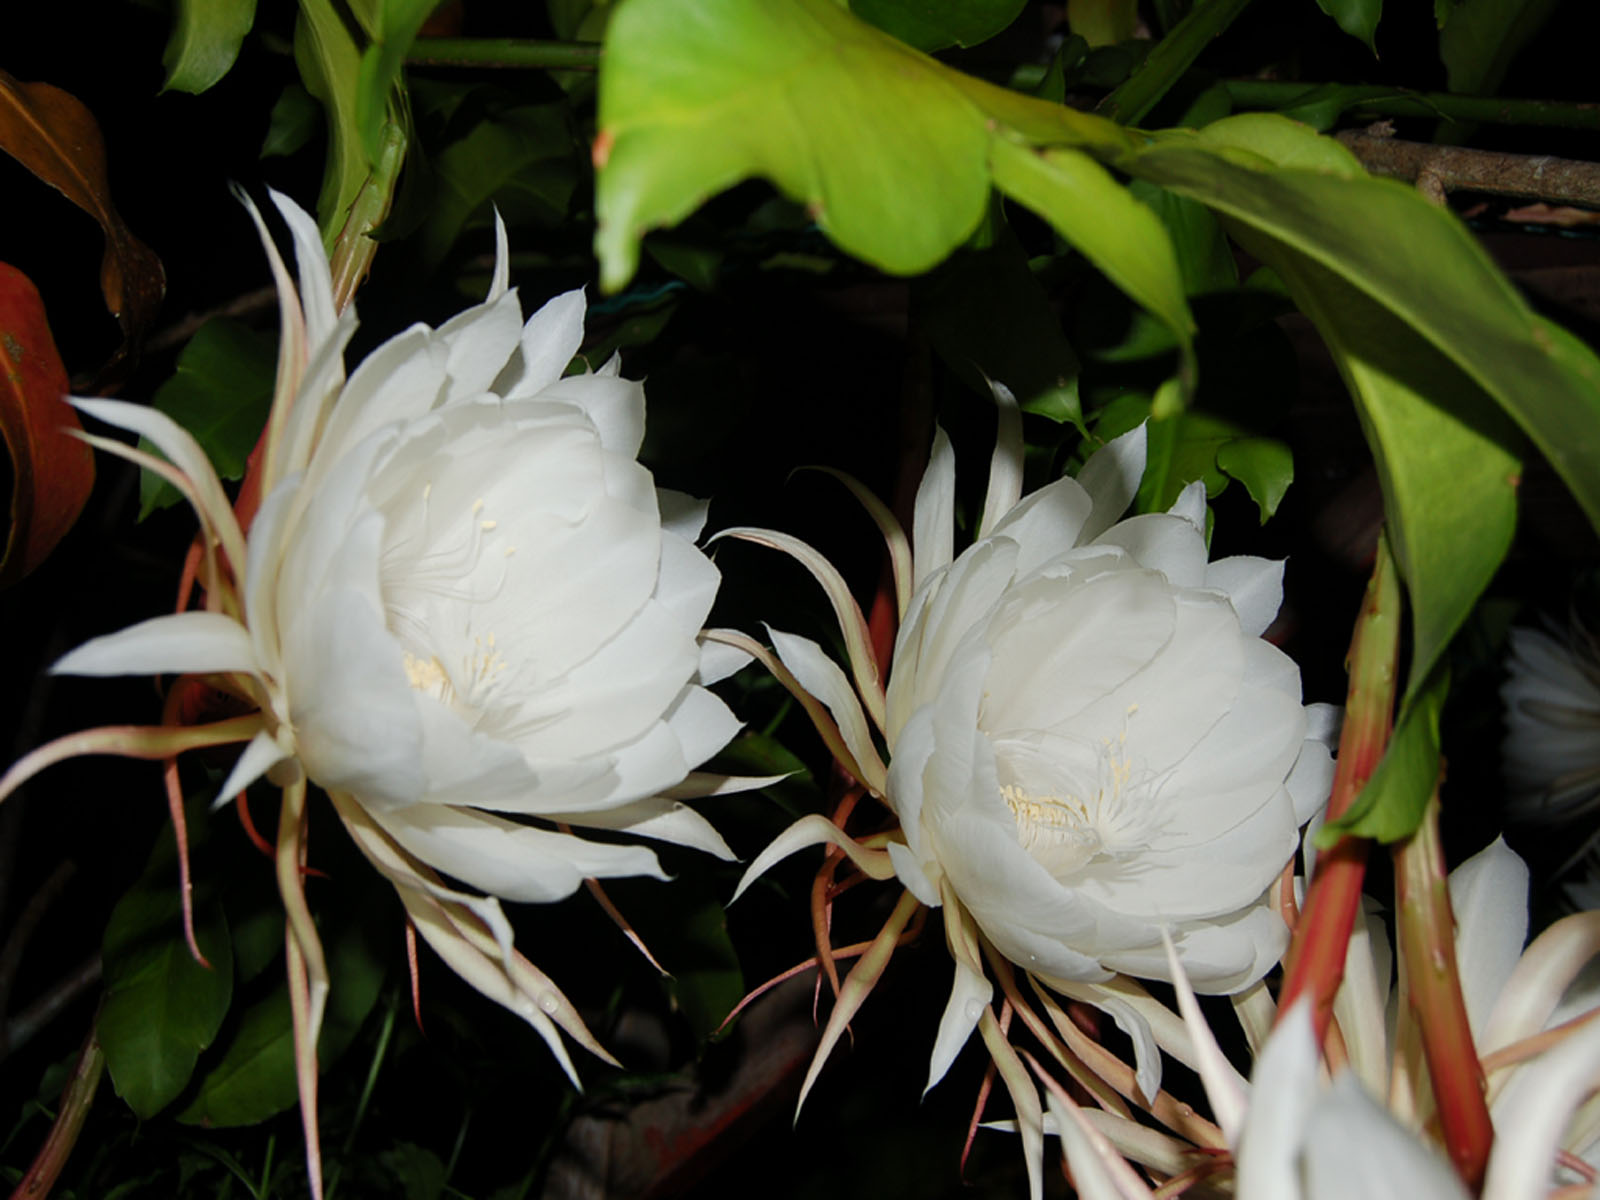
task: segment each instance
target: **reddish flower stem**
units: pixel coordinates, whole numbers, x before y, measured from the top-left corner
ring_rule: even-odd
[[[1328,807],[1328,820],[1335,820],[1348,810],[1381,760],[1392,725],[1400,618],[1400,594],[1397,570],[1385,539],[1380,537],[1377,557],[1354,632],[1348,658],[1350,679],[1336,770]],[[1279,998],[1279,1019],[1302,994],[1312,1000],[1314,1029],[1319,1044],[1326,1038],[1335,997],[1342,980],[1347,947],[1359,907],[1369,845],[1366,839],[1346,837],[1317,857],[1315,872],[1284,963],[1285,982]]]
[[[1438,826],[1439,800],[1436,787],[1418,830],[1393,849],[1396,885],[1397,930],[1410,1005],[1416,1015],[1446,1150],[1464,1182],[1474,1194],[1481,1186],[1494,1134],[1485,1101],[1485,1081],[1470,1031],[1455,958],[1455,929]]]
[[[47,1196],[58,1179],[79,1136],[95,1096],[105,1065],[104,1053],[92,1028],[63,1091],[56,1120],[44,1144],[28,1170],[11,1194],[11,1200],[25,1200]]]

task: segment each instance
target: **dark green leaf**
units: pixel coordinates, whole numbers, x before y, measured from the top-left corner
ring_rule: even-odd
[[[1416,828],[1440,775],[1440,716],[1448,689],[1449,671],[1442,666],[1434,671],[1398,722],[1381,762],[1343,817],[1322,827],[1315,841],[1325,850],[1346,834],[1390,843],[1410,835]]]
[[[163,65],[167,73],[163,90],[176,90],[196,94],[204,92],[224,77],[234,64],[243,40],[253,24],[257,0],[176,0],[172,30],[163,54]]]
[[[200,1053],[212,1042],[227,1013],[233,982],[231,949],[225,917],[203,882],[193,893],[196,942],[211,964],[210,969],[194,961],[183,935],[176,859],[166,832],[142,878],[119,900],[107,925],[102,948],[105,993],[96,1026],[116,1091],[141,1118],[151,1118],[184,1090]]]
[[[392,1194],[408,1200],[438,1200],[443,1195],[448,1176],[444,1162],[430,1150],[411,1142],[403,1141],[383,1153],[381,1160],[392,1176],[397,1188]]]
[[[307,144],[316,133],[320,107],[317,101],[299,83],[287,84],[270,113],[268,129],[259,153],[261,158],[291,155]]]
[[[1440,28],[1439,51],[1447,69],[1447,88],[1453,92],[1475,95],[1494,95],[1516,55],[1542,27],[1556,9],[1557,0],[1457,0],[1447,15],[1437,10]]]
[[[355,121],[368,165],[378,165],[383,153],[384,127],[389,119],[390,92],[399,80],[405,57],[426,19],[441,0],[380,0],[372,42],[362,51],[355,97]]]
[[[281,985],[245,1010],[219,1047],[217,1056],[205,1064],[197,1091],[176,1118],[181,1122],[216,1127],[254,1124],[295,1104],[297,1097],[293,1051],[293,1029],[287,985]],[[364,926],[353,923],[322,931],[330,980],[327,1007],[318,1048],[319,1063],[325,1068],[345,1050],[376,1002],[384,977],[384,966]]]
[[[175,372],[156,392],[152,404],[188,430],[206,451],[221,478],[234,481],[243,477],[249,454],[260,436],[270,405],[276,370],[275,339],[230,318],[214,318],[201,327],[180,354]],[[141,518],[181,500],[180,492],[159,477],[147,472],[141,476]]]
[[[1332,17],[1344,32],[1358,39],[1376,54],[1374,35],[1382,13],[1383,0],[1316,0],[1324,13]]]
[[[1293,480],[1293,456],[1287,445],[1275,439],[1243,436],[1224,443],[1217,448],[1216,463],[1224,473],[1242,483],[1258,506],[1263,524],[1273,515]]]
[[[934,347],[950,368],[986,399],[991,379],[1009,387],[1024,409],[1083,427],[1077,391],[1079,364],[1043,289],[1031,271],[1020,243],[1008,228],[1002,226],[990,248],[960,252],[913,287],[917,313]]]
[[[1011,25],[1025,5],[1026,0],[850,0],[850,6],[857,16],[920,50],[931,52],[955,45],[969,47],[987,40]]]
[[[1171,239],[1186,294],[1192,296],[1235,286],[1238,282],[1237,269],[1232,252],[1215,217],[1204,205],[1141,180],[1134,180],[1127,190],[1157,215]]]

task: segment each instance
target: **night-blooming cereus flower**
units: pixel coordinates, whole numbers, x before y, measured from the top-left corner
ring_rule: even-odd
[[[869,875],[897,878],[916,901],[940,908],[957,973],[930,1062],[929,1086],[938,1081],[975,1028],[993,1019],[983,958],[998,956],[1057,990],[1102,1006],[1135,1040],[1141,1093],[1150,1099],[1159,1081],[1158,1036],[1140,1010],[1150,998],[1123,977],[1169,978],[1161,933],[1170,930],[1185,968],[1205,991],[1233,992],[1259,981],[1285,950],[1289,934],[1265,894],[1296,852],[1300,827],[1325,799],[1331,779],[1327,713],[1303,707],[1296,665],[1261,637],[1281,601],[1281,564],[1247,556],[1207,562],[1203,485],[1186,488],[1170,512],[1119,519],[1136,492],[1146,459],[1143,427],[1103,447],[1078,474],[1021,497],[1022,444],[1014,400],[999,387],[1000,429],[977,541],[954,554],[954,454],[941,431],[916,499],[911,552],[891,515],[873,508],[895,554],[902,615],[885,692],[865,658],[859,613],[813,550],[768,531],[736,531],[795,554],[823,581],[841,614],[863,705],[814,642],[773,631],[779,665],[832,714],[823,736],[899,817],[900,833],[863,847],[815,816],[795,825],[752,864],[746,882],[782,855],[819,840],[839,845]],[[1031,1167],[1038,1159],[1038,1129],[1014,1085]],[[891,756],[885,769],[868,732],[868,716],[878,724]]]
[[[654,853],[641,845],[580,838],[573,827],[641,835],[733,857],[713,828],[680,800],[742,783],[692,771],[733,737],[738,721],[704,685],[729,657],[724,646],[705,658],[697,638],[720,575],[696,546],[704,506],[658,489],[636,458],[644,425],[643,385],[620,377],[615,358],[597,371],[562,377],[582,341],[583,293],[559,295],[524,324],[501,231],[489,298],[434,330],[418,324],[375,349],[347,379],[342,363],[355,315],[336,314],[327,259],[312,219],[287,199],[273,196],[294,237],[300,272],[298,293],[252,205],[280,290],[282,328],[277,389],[262,452],[261,504],[246,539],[206,458],[189,434],[154,410],[109,400],[78,401],[88,415],[149,438],[169,462],[97,440],[166,473],[193,499],[202,523],[208,609],[157,618],[81,646],[55,667],[69,674],[182,673],[206,676],[260,709],[224,732],[249,743],[221,793],[228,800],[265,774],[286,789],[278,876],[305,971],[295,1022],[309,1134],[314,1138],[314,1044],[328,981],[300,885],[301,820],[307,778],[325,789],[352,837],[397,890],[420,934],[470,983],[530,1021],[572,1074],[557,1027],[604,1056],[561,991],[517,954],[498,900],[556,901],[590,878],[662,874]],[[52,759],[41,752],[3,787]]]
[[[1508,678],[1501,690],[1506,726],[1503,754],[1504,773],[1510,793],[1509,817],[1524,824],[1565,824],[1592,818],[1600,795],[1600,646],[1593,632],[1575,619],[1566,639],[1542,630],[1521,627],[1510,630],[1507,660]],[[1583,829],[1584,842],[1592,841],[1593,829]]]

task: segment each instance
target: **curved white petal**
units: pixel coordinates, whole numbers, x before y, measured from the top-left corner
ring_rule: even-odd
[[[810,639],[769,628],[768,635],[780,659],[803,687],[826,706],[839,726],[840,733],[856,762],[866,774],[863,781],[880,793],[884,790],[886,771],[872,741],[865,712],[843,671]]]
[[[258,671],[258,663],[248,631],[234,619],[218,613],[193,611],[152,618],[111,634],[94,638],[65,655],[50,668],[53,674],[103,676],[130,674],[196,674]]]
[[[220,807],[236,798],[274,766],[292,757],[292,747],[286,748],[277,738],[263,730],[257,733],[247,745],[219,790],[213,807]]]
[[[659,797],[649,797],[621,805],[579,813],[550,813],[548,819],[589,828],[615,831],[701,850],[726,861],[735,861],[737,857],[711,823],[692,808],[680,801]]]
[[[586,305],[583,289],[575,289],[552,298],[528,319],[520,334],[520,346],[524,373],[507,394],[507,399],[514,400],[535,395],[559,379],[581,346]]]
[[[1096,538],[1118,520],[1136,495],[1144,472],[1146,457],[1146,427],[1142,424],[1109,442],[1089,458],[1076,477],[1078,483],[1088,495],[1092,504],[1092,510],[1078,536],[1085,542]]]
[[[997,417],[996,443],[991,462],[986,495],[978,533],[980,538],[990,534],[999,520],[1016,505],[1021,496],[1024,460],[1021,415],[1014,394],[1002,384],[991,381],[990,386],[996,403]]]
[[[1527,933],[1529,871],[1524,862],[1498,836],[1491,844],[1459,865],[1448,877],[1451,909],[1456,918],[1456,959],[1462,993],[1475,1042],[1481,1042],[1491,1012],[1520,956]]]
[[[1222,591],[1227,595],[1239,617],[1241,629],[1247,636],[1261,636],[1276,617],[1282,603],[1284,561],[1242,555],[1212,561],[1205,567],[1204,586]]]
[[[1463,1200],[1469,1195],[1444,1159],[1430,1152],[1423,1142],[1401,1127],[1348,1073],[1335,1079],[1331,1088],[1314,1106],[1304,1127],[1302,1170],[1305,1200]]]
[[[942,1079],[960,1051],[969,1040],[993,994],[993,987],[985,976],[957,958],[953,985],[942,1016],[931,1054],[927,1082],[924,1088],[924,1095]],[[946,919],[956,919],[952,912]]]
[[[948,438],[942,428],[937,427],[928,466],[922,478],[915,500],[913,518],[913,590],[920,589],[928,578],[952,560],[954,539],[954,453]]]

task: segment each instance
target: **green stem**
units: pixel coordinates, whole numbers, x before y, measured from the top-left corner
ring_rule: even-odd
[[[341,311],[347,307],[369,270],[378,247],[371,234],[387,217],[391,207],[400,170],[405,159],[408,142],[406,133],[400,122],[391,120],[382,129],[379,158],[358,191],[331,251],[330,264],[336,310]]]
[[[1231,80],[1221,83],[1236,108],[1284,110],[1333,104],[1339,111],[1379,117],[1415,117],[1463,123],[1500,124],[1591,130],[1600,129],[1600,104],[1468,96],[1438,92],[1419,92],[1373,85],[1349,85],[1251,80]]]
[[[1400,593],[1398,573],[1385,536],[1380,538],[1377,556],[1349,651],[1349,686],[1335,775],[1328,807],[1328,821],[1336,820],[1351,806],[1382,758],[1392,723],[1400,624]],[[1319,855],[1303,909],[1284,961],[1284,984],[1277,1009],[1281,1018],[1301,994],[1310,997],[1318,1045],[1326,1034],[1343,972],[1348,942],[1359,907],[1369,844],[1367,840],[1347,836]]]
[[[1439,836],[1439,800],[1436,788],[1417,831],[1394,848],[1397,929],[1408,999],[1422,1040],[1445,1146],[1460,1176],[1474,1195],[1481,1185],[1494,1135],[1485,1100],[1485,1082],[1471,1034],[1455,958],[1455,930]]]
[[[91,1028],[63,1092],[56,1120],[42,1148],[27,1172],[12,1193],[12,1200],[47,1196],[57,1180],[79,1136],[95,1096],[105,1065],[104,1052]]]
[[[1165,95],[1212,40],[1226,29],[1247,7],[1251,0],[1200,0],[1185,18],[1155,45],[1143,62],[1127,79],[1100,102],[1095,112],[1123,124],[1135,124]]]
[[[599,43],[553,41],[515,38],[418,38],[405,56],[408,64],[435,66],[468,66],[497,68],[595,70],[599,66],[601,48]]]

